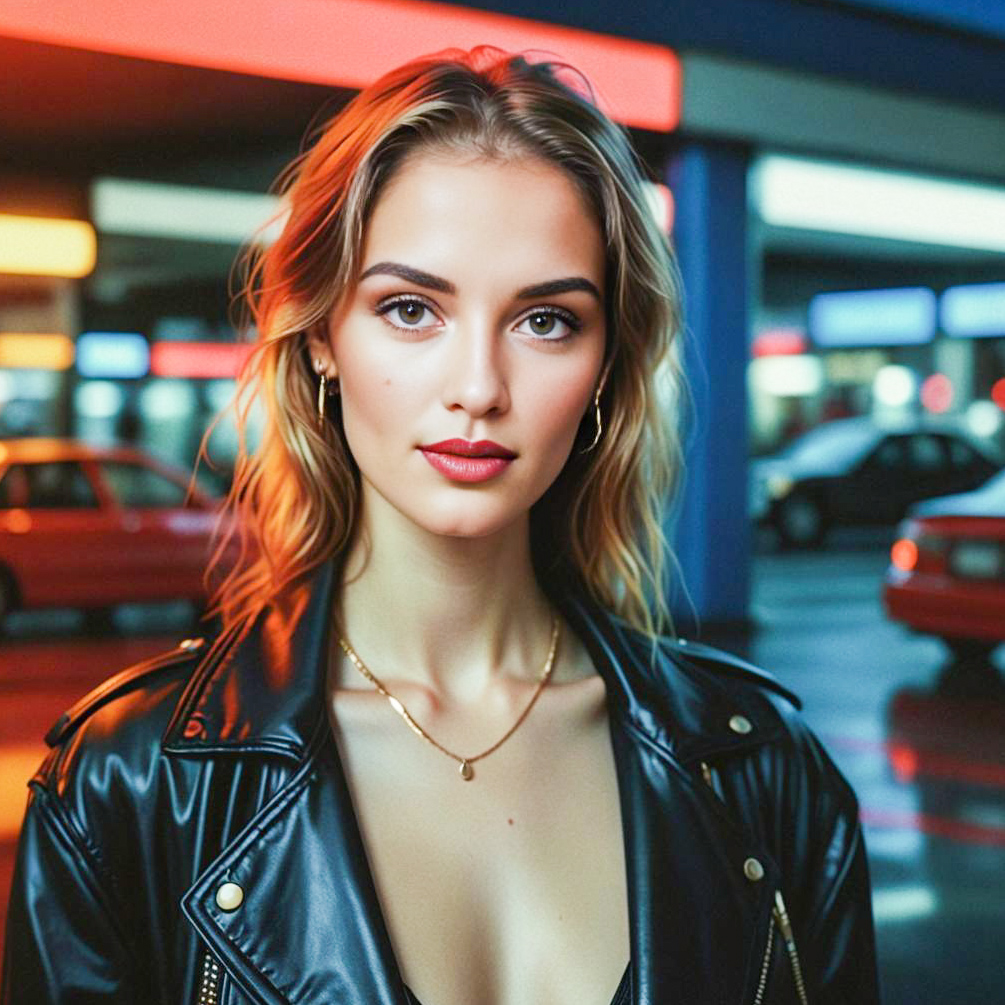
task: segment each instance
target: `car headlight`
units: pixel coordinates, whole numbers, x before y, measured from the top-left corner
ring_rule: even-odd
[[[768,494],[772,499],[777,500],[782,498],[790,493],[794,485],[794,481],[790,476],[779,474],[774,474],[767,477],[766,486]]]

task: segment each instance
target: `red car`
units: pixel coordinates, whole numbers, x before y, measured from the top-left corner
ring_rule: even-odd
[[[204,601],[203,574],[210,551],[210,537],[218,515],[219,499],[199,488],[188,493],[189,474],[130,448],[100,448],[63,439],[0,440],[0,622],[15,608],[68,607],[103,610],[117,603],[185,598]]]
[[[957,655],[988,653],[1005,639],[1005,473],[1001,473],[975,491],[928,500],[912,507],[891,550],[891,562],[884,586],[884,603],[889,616],[915,630],[941,637]]]

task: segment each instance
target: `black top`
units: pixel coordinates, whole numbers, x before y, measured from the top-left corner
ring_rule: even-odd
[[[625,970],[621,980],[612,1000],[611,1005],[630,1005],[631,997],[630,961]],[[423,1005],[406,984],[405,988],[410,1005]]]

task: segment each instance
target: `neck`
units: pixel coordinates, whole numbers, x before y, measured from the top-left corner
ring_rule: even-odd
[[[506,680],[537,684],[548,651],[552,627],[552,608],[535,579],[531,560],[528,516],[492,535],[474,538],[430,534],[404,518],[373,520],[365,509],[344,567],[337,623],[343,635],[378,679],[419,684],[458,703],[477,702],[495,685]]]

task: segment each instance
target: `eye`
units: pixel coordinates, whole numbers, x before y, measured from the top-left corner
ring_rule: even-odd
[[[391,325],[396,328],[407,330],[421,330],[433,326],[429,323],[421,323],[427,314],[435,318],[434,312],[421,300],[413,297],[395,300],[379,305],[375,312]]]
[[[581,330],[582,324],[575,315],[564,309],[553,307],[536,309],[522,320],[517,329],[538,338],[550,341],[562,341]]]

